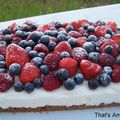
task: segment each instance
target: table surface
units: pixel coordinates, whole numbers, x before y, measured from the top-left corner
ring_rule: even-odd
[[[98,7],[82,9],[70,11],[58,13],[51,14],[39,16],[27,18],[15,20],[3,22],[0,23],[0,29],[5,28],[11,24],[11,23],[16,22],[16,23],[21,24],[27,20],[30,20],[41,24],[48,23],[54,21],[58,21],[65,22],[72,21],[80,19],[87,19],[91,21],[95,21],[100,19],[106,21],[112,20],[117,22],[120,26],[120,15],[119,17],[120,11],[120,4],[116,4],[114,5],[102,6]],[[120,107],[112,107],[110,108],[100,109],[84,110],[78,110],[66,111],[62,111],[43,113],[14,113],[16,114],[10,113],[0,113],[0,120],[23,120],[21,119],[36,120],[58,120],[74,120],[72,119],[78,120],[82,119],[89,120],[120,120]],[[100,112],[99,117],[95,115]]]

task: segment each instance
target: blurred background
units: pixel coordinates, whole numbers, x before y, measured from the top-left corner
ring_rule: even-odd
[[[45,14],[59,12],[63,11],[72,10],[83,8],[97,6],[105,5],[110,4],[120,3],[120,0],[0,0],[0,21],[4,21],[9,20],[21,18],[35,16]]]

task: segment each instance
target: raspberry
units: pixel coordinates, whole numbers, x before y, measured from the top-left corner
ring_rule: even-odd
[[[60,54],[65,51],[70,53],[71,49],[71,48],[70,44],[66,41],[64,41],[60,42],[56,47],[55,46],[54,53]]]
[[[46,30],[50,30],[50,26],[48,25],[43,25],[41,29],[42,32],[45,32]]]
[[[6,50],[6,46],[4,45],[0,45],[0,54],[5,55]]]
[[[86,41],[83,37],[78,37],[77,40],[77,45],[78,47],[82,47],[83,45]]]
[[[111,75],[113,83],[114,82],[120,82],[120,65],[115,65],[117,66],[113,66],[113,70]]]
[[[20,81],[23,83],[28,83],[33,82],[35,78],[40,77],[41,74],[39,69],[34,65],[31,63],[26,63],[24,67],[22,68],[20,76]]]
[[[57,39],[54,37],[50,37],[50,41],[55,42],[53,43],[57,43]]]
[[[71,76],[75,75],[77,71],[77,66],[78,68],[77,63],[77,61],[75,59],[69,58],[63,58],[59,63],[59,67],[62,68],[67,69],[70,75]]]
[[[111,55],[115,57],[118,55],[118,46],[119,48],[118,44],[117,44],[113,41],[112,40],[110,41],[104,42],[102,46],[100,48],[100,52],[103,53],[105,52],[105,47],[109,45],[111,45],[113,48]]]
[[[9,27],[10,33],[13,33],[13,31],[17,26],[17,24],[15,23],[11,24]]]
[[[78,22],[74,21],[70,23],[74,28],[75,31],[78,31],[79,30],[79,26]]]
[[[110,21],[106,23],[106,26],[110,27],[112,30],[112,31],[116,32],[117,28],[117,26],[116,22],[112,21]]]
[[[79,32],[75,31],[71,31],[67,34],[72,37],[77,38],[82,36]]]
[[[116,34],[112,37],[112,41],[113,40],[119,44],[120,47],[120,34]]]
[[[13,37],[12,42],[10,43],[18,44],[19,44],[19,43],[22,39],[19,37]]]
[[[100,55],[99,62],[99,64],[102,66],[113,66],[114,62],[114,58],[109,54],[103,53]]]
[[[8,68],[12,63],[17,63],[21,65],[21,67],[23,67],[25,63],[29,62],[29,56],[27,52],[21,47],[15,44],[11,44],[7,47],[6,52],[6,64]]]
[[[41,44],[37,44],[34,48],[35,51],[40,52],[44,52],[46,54],[50,53],[49,52],[48,48],[43,44],[39,43]]]
[[[85,24],[89,24],[89,21],[84,19],[80,20],[79,19],[79,24],[82,28]]]
[[[14,82],[14,78],[7,73],[0,73],[0,92],[4,92],[11,88],[12,87]]]
[[[71,52],[71,57],[78,61],[79,63],[83,58],[84,60],[87,56],[87,53],[83,48],[79,47],[76,47],[72,49]]]
[[[82,60],[80,63],[80,69],[86,80],[88,80],[92,79],[96,77],[101,73],[102,69],[102,68],[99,64],[93,63],[90,61],[86,60]]]
[[[56,75],[52,72],[51,71],[48,75],[44,76],[43,81],[43,88],[48,91],[51,91],[56,89],[60,87],[61,86],[61,82],[57,79]]]
[[[54,53],[51,53],[47,55],[46,56],[44,59],[44,63],[52,70],[56,70],[58,67],[59,60],[60,58],[58,57],[60,56]]]

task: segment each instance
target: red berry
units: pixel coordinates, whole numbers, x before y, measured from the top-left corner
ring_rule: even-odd
[[[55,43],[57,43],[57,39],[54,37],[50,37],[50,40]]]
[[[116,22],[112,21],[110,21],[106,23],[106,26],[110,27],[112,30],[112,31],[116,32],[117,28],[117,26]]]
[[[54,53],[49,53],[51,54],[46,55],[44,59],[44,63],[52,70],[56,70],[58,68],[59,60],[60,58],[58,57],[60,56]]]
[[[80,20],[79,19],[79,24],[82,28],[85,24],[89,24],[89,21],[84,19]]]
[[[14,78],[7,73],[0,73],[0,92],[4,92],[11,88],[14,82]]]
[[[114,82],[120,82],[120,65],[116,65],[114,68],[113,66],[113,70],[111,75],[113,83]]]
[[[72,37],[77,38],[82,36],[79,32],[75,31],[72,31],[68,32],[68,35]]]
[[[104,42],[102,46],[100,48],[100,52],[103,53],[105,52],[105,47],[109,45],[111,45],[113,48],[111,55],[115,57],[118,55],[118,46],[119,48],[118,44],[117,44],[113,41],[112,40]]]
[[[80,63],[80,69],[86,80],[88,80],[92,79],[96,77],[101,73],[102,69],[102,68],[99,64],[93,63],[90,61],[86,60],[82,60]]]
[[[102,66],[113,66],[114,62],[114,58],[109,54],[103,53],[100,55],[99,62],[99,64]]]
[[[78,66],[76,65],[78,65],[76,60],[71,58],[63,58],[59,63],[59,67],[62,68],[67,69],[70,75],[71,76],[75,75],[77,71]]]
[[[27,52],[22,48],[19,46],[15,44],[11,44],[7,47],[6,52],[6,64],[8,68],[12,63],[17,63],[21,65],[21,67],[23,67],[25,63],[29,62],[29,56]]]
[[[15,23],[11,24],[9,27],[10,33],[13,33],[13,31],[17,26],[17,24]]]
[[[83,58],[84,60],[87,56],[87,53],[83,48],[79,47],[76,47],[72,49],[71,52],[71,57],[78,61],[79,63]]]
[[[77,45],[78,47],[82,47],[83,45],[86,41],[83,37],[78,37],[77,40]]]
[[[42,29],[42,32],[45,32],[46,30],[50,30],[50,26],[48,25],[43,25],[41,29]]]
[[[61,86],[61,82],[57,79],[56,75],[52,72],[50,72],[50,73],[45,76],[44,75],[43,82],[43,88],[48,91],[51,91],[56,89],[60,87]]]
[[[33,82],[35,78],[40,77],[41,74],[39,69],[34,65],[31,63],[26,63],[24,67],[22,68],[20,76],[20,81],[25,84],[26,83]]]
[[[22,39],[19,37],[13,37],[12,42],[10,43],[18,44],[19,44],[19,43]]]
[[[0,54],[5,55],[6,50],[6,46],[2,45],[0,45]]]
[[[79,29],[79,23],[76,21],[74,21],[70,23],[74,28],[75,31],[78,31]]]
[[[44,52],[46,54],[50,53],[49,52],[48,48],[43,44],[39,43],[41,44],[37,44],[34,48],[35,51],[40,52]]]
[[[64,51],[69,52],[70,54],[71,48],[70,44],[66,41],[63,41],[61,42],[55,47],[54,52],[55,53],[59,54],[63,52]]]
[[[112,37],[112,41],[113,40],[118,43],[119,43],[120,46],[120,34],[116,34]]]

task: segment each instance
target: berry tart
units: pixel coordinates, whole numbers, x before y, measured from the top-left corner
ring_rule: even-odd
[[[82,109],[112,106],[116,106],[120,105],[120,29],[114,21],[105,22],[100,20],[93,22],[84,19],[67,23],[54,22],[47,24],[43,25],[39,25],[29,21],[20,26],[15,23],[12,24],[7,28],[0,31],[0,111],[2,112],[6,111],[15,112],[41,111],[58,110]]]

